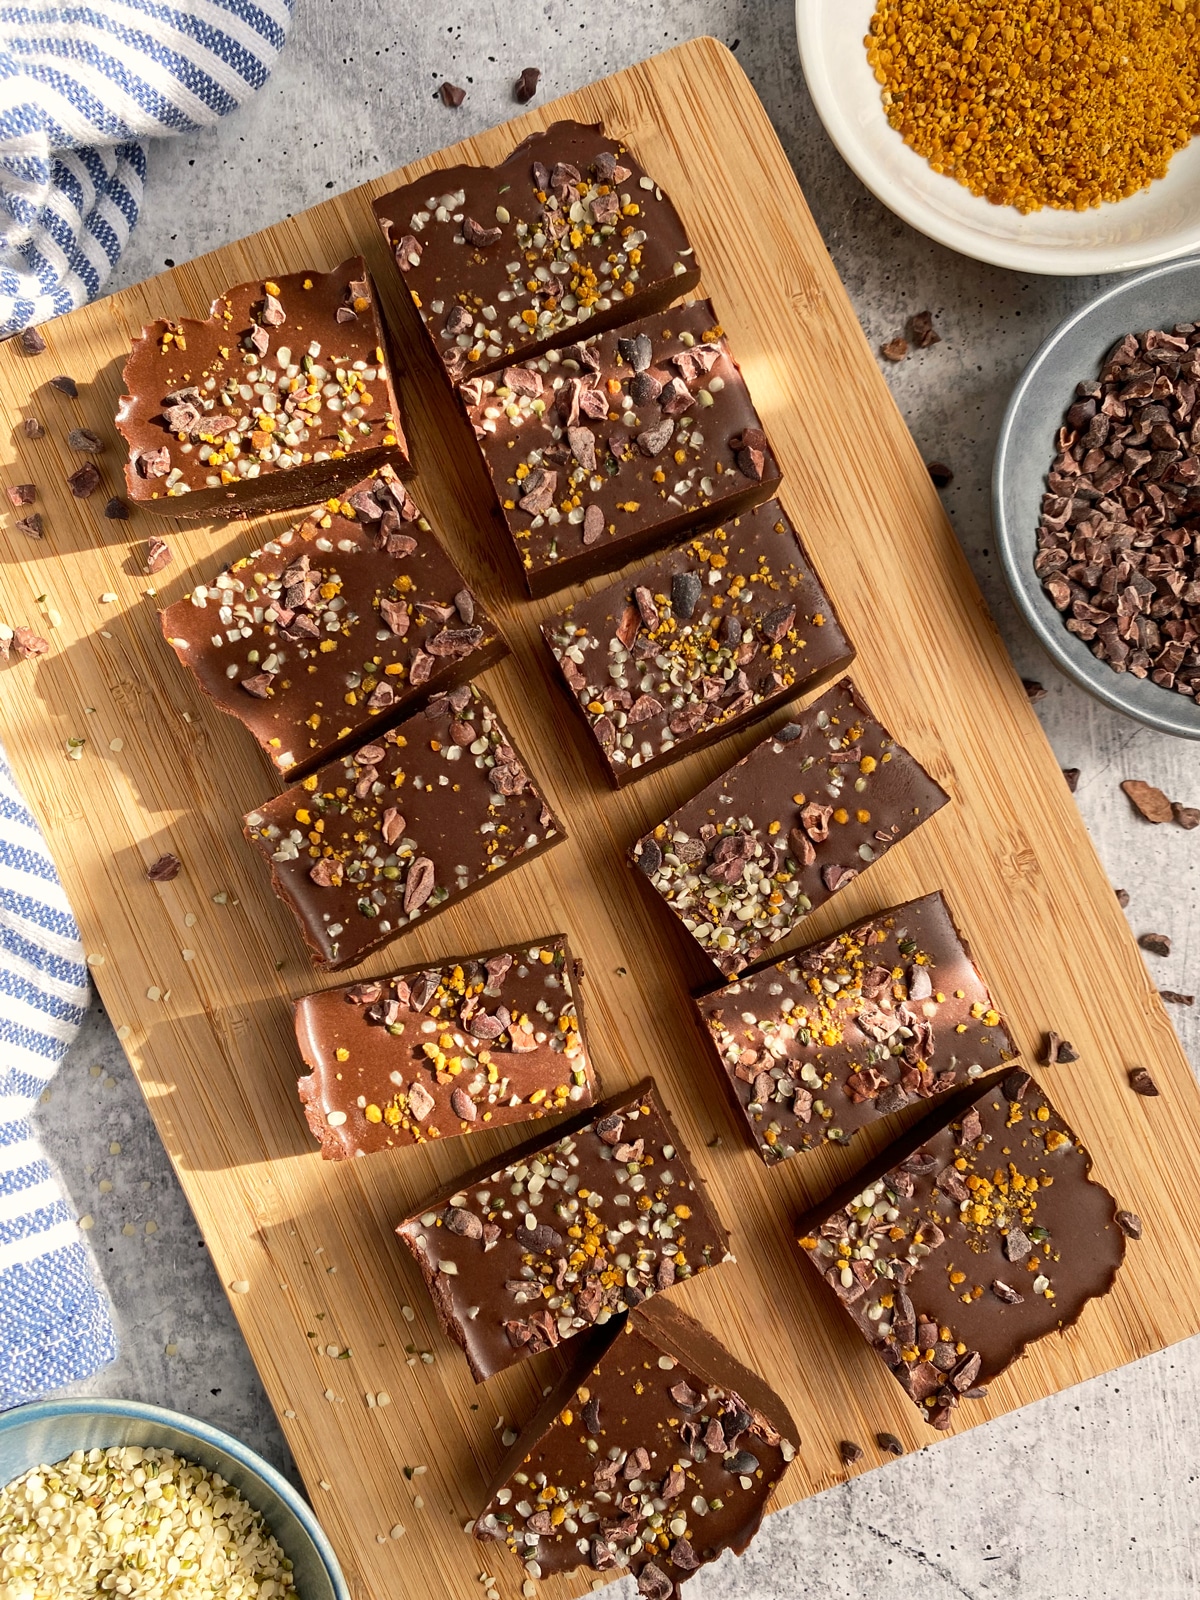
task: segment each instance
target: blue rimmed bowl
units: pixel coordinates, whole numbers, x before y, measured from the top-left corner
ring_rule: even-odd
[[[1158,266],[1105,290],[1066,319],[1038,349],[1015,388],[1002,423],[993,470],[993,516],[997,546],[1015,602],[1045,649],[1065,673],[1106,704],[1164,733],[1200,740],[1200,703],[1147,680],[1116,672],[1093,654],[1085,643],[1069,632],[1033,568],[1040,508],[1059,430],[1079,380],[1096,380],[1105,354],[1125,335],[1200,320],[1200,258],[1193,257]]]
[[[292,1564],[298,1600],[351,1600],[332,1547],[308,1504],[284,1477],[256,1453],[231,1436],[200,1421],[149,1404],[96,1397],[43,1401],[0,1414],[0,1486],[40,1464],[54,1464],[78,1450],[131,1446],[167,1449],[223,1476],[259,1513]]]

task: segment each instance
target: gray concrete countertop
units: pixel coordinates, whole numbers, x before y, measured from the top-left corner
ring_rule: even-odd
[[[912,312],[930,308],[943,341],[885,372],[923,454],[955,469],[945,503],[1021,673],[1047,686],[1038,709],[1062,765],[1081,769],[1077,800],[1114,883],[1129,890],[1132,927],[1171,934],[1173,955],[1147,958],[1160,986],[1192,992],[1200,985],[1200,834],[1140,822],[1117,787],[1123,777],[1144,777],[1187,803],[1200,804],[1197,750],[1114,715],[1057,674],[1012,610],[991,545],[988,486],[995,435],[1009,389],[1044,334],[1099,287],[1101,281],[1022,277],[955,256],[907,228],[861,188],[829,143],[811,107],[797,63],[792,0],[640,0],[598,12],[587,0],[473,0],[431,8],[371,0],[299,0],[291,40],[273,77],[256,101],[209,132],[153,145],[142,220],[111,287],[125,285],[215,247],[514,114],[511,81],[528,63],[541,66],[545,100],[696,34],[711,33],[731,44],[765,102],[872,345],[896,335]],[[1195,1419],[1200,1413],[1200,1342],[1194,1341],[900,1461],[771,1518],[750,1554],[704,1571],[688,1589],[694,1600],[870,1600],[879,1595],[928,1600],[1143,1600],[1190,1600],[1200,1589],[1200,1543],[1194,1511]],[[123,1350],[117,1362],[79,1391],[139,1397],[209,1418],[287,1467],[286,1449],[189,1211],[107,1019],[96,1005],[37,1119],[79,1211],[95,1220],[89,1236],[116,1307]],[[1171,1008],[1193,1062],[1200,1065],[1200,1015]],[[445,77],[469,90],[461,110],[446,110],[434,94]]]

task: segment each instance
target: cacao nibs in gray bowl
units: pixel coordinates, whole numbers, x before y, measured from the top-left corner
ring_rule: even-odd
[[[1043,499],[1034,568],[1066,625],[1107,665],[1192,698],[1200,698],[1200,325],[1183,322],[1170,329],[1127,334],[1108,354],[1097,382],[1080,382],[1058,438],[1058,450]]]

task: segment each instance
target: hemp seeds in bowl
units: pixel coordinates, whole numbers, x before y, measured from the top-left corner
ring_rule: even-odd
[[[296,1595],[291,1563],[257,1511],[218,1474],[164,1449],[131,1445],[77,1451],[58,1463],[33,1467],[0,1489],[0,1593],[7,1600],[93,1600],[96,1595],[130,1596],[132,1600],[288,1600]]]

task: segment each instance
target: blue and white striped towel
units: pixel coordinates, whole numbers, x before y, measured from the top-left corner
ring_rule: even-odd
[[[90,3],[5,4],[0,0],[0,337],[74,308],[100,293],[138,217],[146,168],[145,140],[209,126],[248,98],[266,79],[285,40],[294,0],[94,0]]]
[[[97,1284],[77,1222],[32,1131],[29,1117],[77,1030],[88,1002],[88,978],[78,931],[40,833],[0,753],[0,1411],[91,1374],[115,1355],[115,1341],[106,1301]]]

